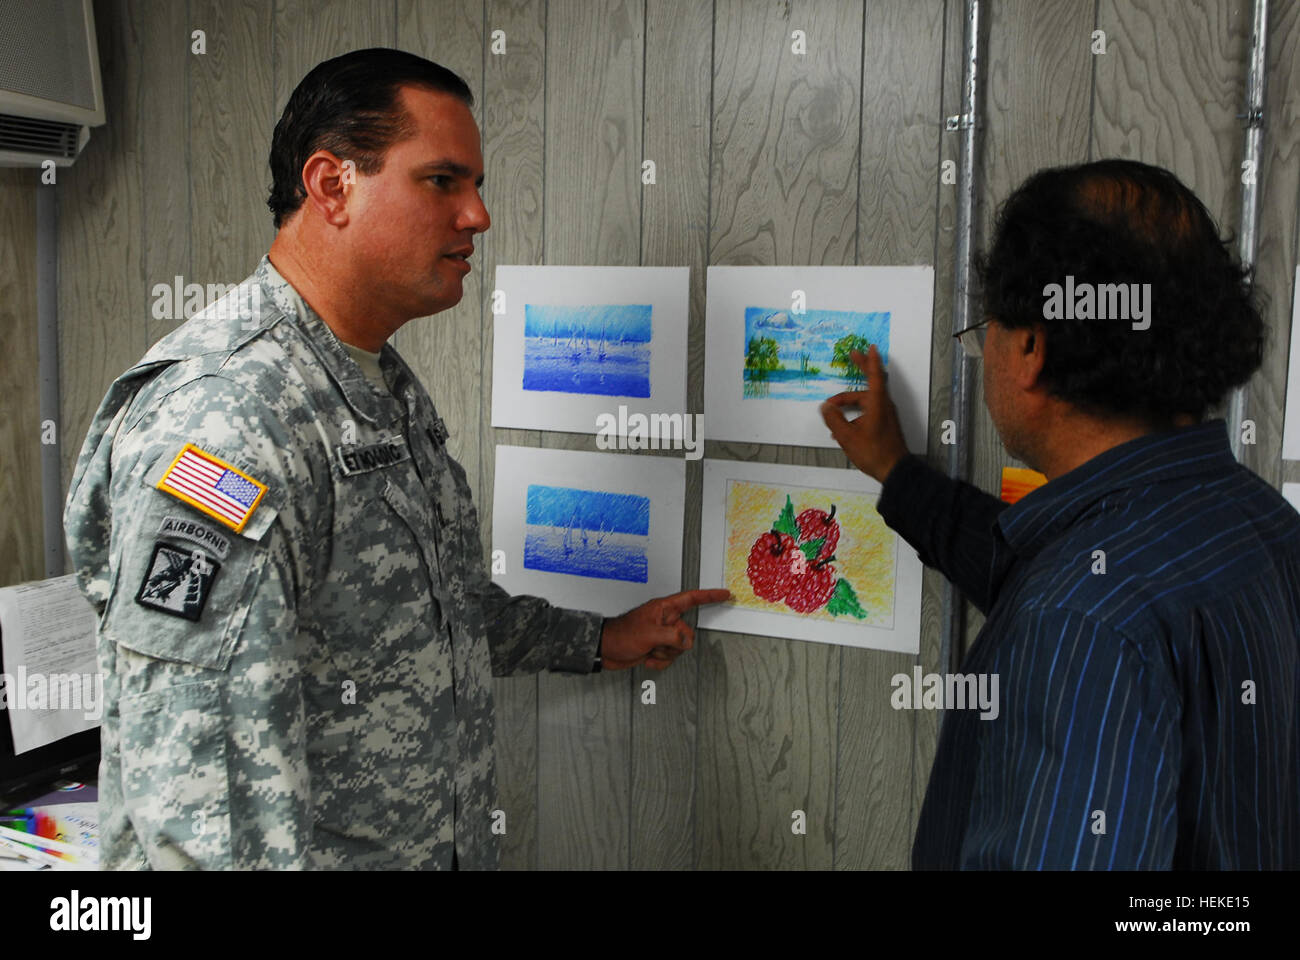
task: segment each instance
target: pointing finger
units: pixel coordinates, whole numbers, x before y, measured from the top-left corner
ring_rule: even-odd
[[[731,599],[731,591],[724,589],[697,589],[682,592],[663,598],[664,607],[672,614],[680,614],[702,604],[726,602]]]

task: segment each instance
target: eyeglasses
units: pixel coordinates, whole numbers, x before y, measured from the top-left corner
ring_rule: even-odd
[[[992,321],[993,317],[988,317],[979,323],[972,325],[952,335],[958,340],[966,356],[973,359],[982,358],[985,335],[985,326]]]

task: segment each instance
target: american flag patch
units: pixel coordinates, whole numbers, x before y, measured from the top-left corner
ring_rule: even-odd
[[[186,444],[156,485],[157,489],[171,494],[186,502],[238,532],[242,530],[267,489],[265,485],[225,462],[191,444]]]

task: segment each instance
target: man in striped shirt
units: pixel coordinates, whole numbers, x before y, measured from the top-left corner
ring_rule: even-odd
[[[1046,475],[1049,482],[1010,507],[967,483],[952,480],[906,451],[877,351],[858,359],[868,376],[868,391],[836,395],[822,408],[828,427],[854,463],[884,485],[878,508],[887,523],[960,588],[987,618],[963,665],[964,673],[998,675],[1003,702],[988,720],[969,708],[946,714],[913,849],[914,868],[1115,869],[1271,869],[1300,867],[1300,517],[1278,492],[1233,459],[1227,433],[1248,427],[1204,417],[1261,365],[1264,328],[1246,274],[1233,260],[1203,204],[1169,172],[1135,162],[1114,160],[1038,172],[1000,210],[991,249],[981,262],[985,320],[960,336],[967,351],[982,357],[985,403],[1008,453]],[[846,422],[842,406],[860,406],[862,417]]]

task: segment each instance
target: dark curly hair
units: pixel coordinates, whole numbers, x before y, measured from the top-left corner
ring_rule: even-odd
[[[344,159],[354,160],[357,172],[371,176],[381,171],[388,147],[415,134],[416,127],[411,117],[400,108],[398,89],[405,84],[452,94],[472,108],[474,100],[467,84],[455,72],[417,55],[389,48],[371,48],[351,52],[318,64],[301,81],[291,95],[274,130],[269,160],[273,180],[267,202],[277,229],[300,208],[306,198],[301,172],[308,158],[318,150],[329,150]]]
[[[1253,295],[1251,274],[1235,260],[1202,202],[1168,170],[1133,161],[1113,159],[1037,172],[1019,187],[998,211],[991,248],[976,261],[985,315],[1008,329],[1044,325],[1046,354],[1042,377],[1050,393],[1092,416],[1134,418],[1167,429],[1177,414],[1190,414],[1198,421],[1234,387],[1245,383],[1262,363],[1265,327]],[[1049,284],[1064,285],[1069,274],[1076,284],[1150,284],[1149,328],[1135,331],[1128,320],[1045,319],[1046,289]]]

